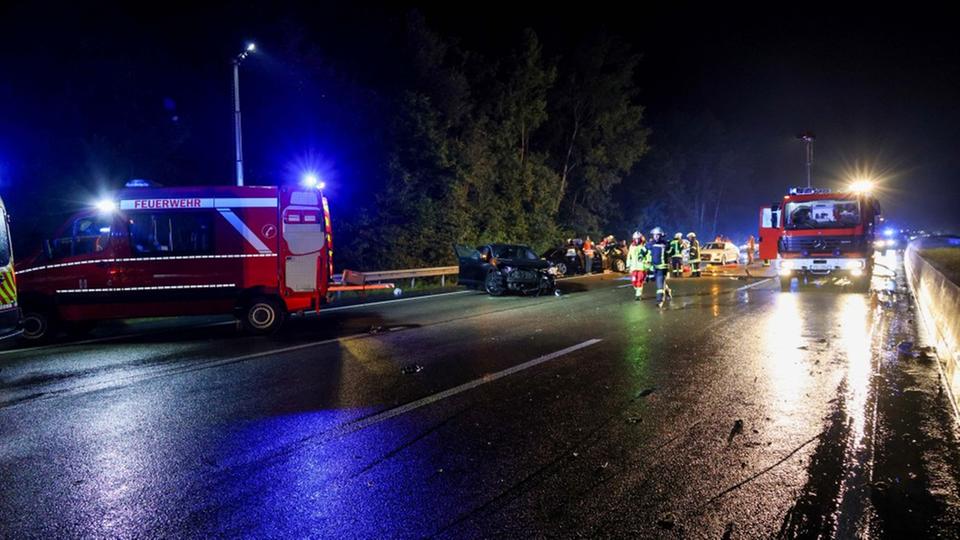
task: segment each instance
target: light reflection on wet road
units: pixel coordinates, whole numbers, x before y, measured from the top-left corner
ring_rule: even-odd
[[[228,326],[3,355],[0,377],[0,531],[5,536],[215,536],[472,537],[546,535],[719,537],[732,526],[740,537],[800,536],[818,531],[863,531],[875,402],[872,380],[891,316],[873,297],[827,287],[782,294],[774,283],[712,278],[673,280],[674,302],[661,312],[648,300],[637,303],[613,276],[568,282],[564,298],[496,298],[467,294],[333,312],[296,323],[280,341],[236,336]],[[596,339],[590,347],[565,350]]]

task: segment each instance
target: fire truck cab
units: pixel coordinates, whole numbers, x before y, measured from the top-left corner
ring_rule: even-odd
[[[21,331],[21,312],[18,303],[18,293],[14,270],[14,264],[8,214],[2,200],[0,200],[0,341],[19,335]]]
[[[760,235],[764,239],[761,245],[761,258],[771,254],[770,245],[776,240],[779,273],[782,290],[789,290],[793,277],[803,280],[813,276],[836,276],[848,279],[857,291],[868,291],[873,267],[872,257],[874,237],[880,219],[881,209],[877,199],[867,192],[832,192],[826,189],[810,188],[793,188],[780,204],[762,209]]]
[[[24,338],[35,341],[53,338],[61,329],[72,333],[87,330],[98,321],[110,319],[234,313],[246,329],[255,333],[271,333],[280,327],[289,313],[318,309],[326,294],[332,271],[331,223],[326,198],[316,189],[277,187],[183,187],[171,188],[133,187],[119,191],[111,200],[100,202],[97,207],[74,215],[53,234],[36,254],[17,265],[24,319]]]

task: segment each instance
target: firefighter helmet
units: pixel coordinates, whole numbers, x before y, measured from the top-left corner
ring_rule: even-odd
[[[696,238],[696,234],[693,232],[691,232],[687,234],[688,239],[689,238]]]
[[[674,238],[678,240],[682,239],[683,236],[682,233],[678,232],[676,232]]]
[[[643,238],[643,236],[639,231],[635,231],[632,235],[633,240],[637,240]]]

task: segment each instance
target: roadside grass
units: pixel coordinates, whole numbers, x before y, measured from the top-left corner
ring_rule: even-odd
[[[960,248],[948,247],[942,247],[940,248],[930,248],[920,250],[922,257],[929,262],[955,284],[960,284]]]

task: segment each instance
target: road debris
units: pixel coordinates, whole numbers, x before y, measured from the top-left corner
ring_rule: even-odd
[[[639,392],[636,396],[637,398],[644,397],[645,397],[651,394],[655,391],[655,388],[651,387],[643,390]]]
[[[406,375],[411,374],[419,373],[424,369],[422,365],[414,363],[405,365],[401,369],[401,373]]]
[[[728,444],[732,441],[734,437],[742,433],[744,425],[743,419],[737,419],[734,423],[730,433],[727,440]]]
[[[664,529],[673,529],[676,523],[676,516],[672,513],[667,512],[663,514],[658,518],[656,523],[660,527]]]

